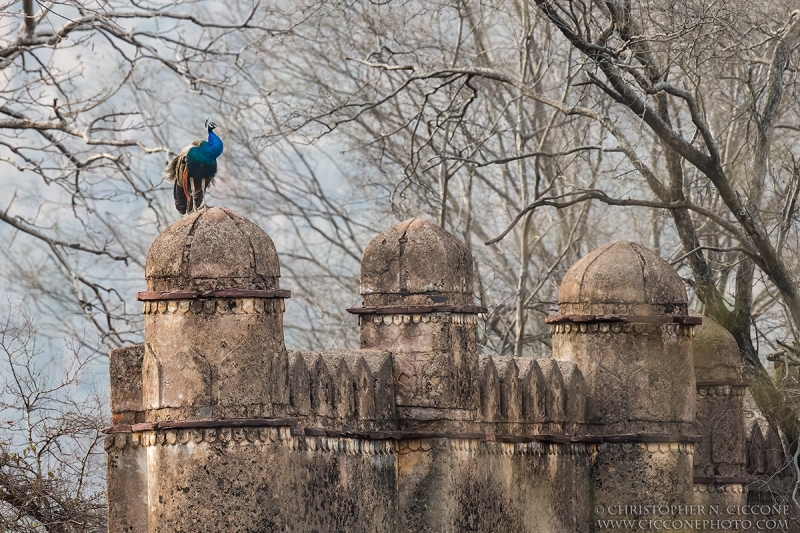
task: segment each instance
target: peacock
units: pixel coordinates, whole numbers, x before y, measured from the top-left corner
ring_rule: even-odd
[[[205,124],[208,134],[208,140],[194,140],[182,150],[180,154],[171,160],[163,172],[164,178],[169,182],[174,184],[173,190],[176,209],[183,215],[205,207],[205,190],[212,183],[217,171],[216,159],[220,156],[223,150],[223,141],[212,131],[218,126],[207,118]]]

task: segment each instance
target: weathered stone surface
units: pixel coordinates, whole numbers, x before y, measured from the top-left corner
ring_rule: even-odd
[[[309,371],[304,356],[299,352],[289,351],[290,363],[289,388],[290,408],[287,414],[298,416],[307,416],[311,414],[311,380]]]
[[[742,477],[746,475],[746,453],[744,407],[744,396],[745,388],[742,375],[742,362],[737,345],[730,333],[708,317],[704,317],[702,325],[696,326],[693,349],[697,391],[695,432],[704,438],[695,446],[694,461],[694,474],[703,478],[714,476]],[[734,499],[745,500],[742,492],[711,491],[706,488],[695,490],[696,500],[701,493],[703,501],[722,504]]]
[[[364,250],[361,266],[361,290],[365,306],[392,305],[473,305],[473,268],[471,254],[466,246],[440,227],[423,219],[414,218],[405,221],[385,231],[372,240]]]
[[[274,305],[269,304],[266,311],[250,313],[233,313],[226,307],[218,306],[215,312],[193,314],[181,312],[145,315],[145,339],[147,347],[144,364],[144,403],[146,409],[181,408],[262,404],[271,402],[272,390],[278,385],[270,383],[278,378],[272,371],[273,362],[278,363],[285,357],[282,321],[283,306],[280,300]],[[214,304],[214,300],[198,301],[201,305]],[[282,380],[287,379],[284,364]]]
[[[559,314],[591,314],[596,315],[617,313],[634,315],[653,314],[686,314],[688,298],[682,281],[671,267],[653,251],[636,243],[619,241],[592,251],[574,264],[565,275],[559,290]]]
[[[139,533],[149,533],[148,520],[148,494],[149,474],[146,448],[130,444],[133,435],[109,435],[105,437],[107,480],[107,498],[109,503],[108,524],[108,532]],[[123,441],[120,446],[117,441]]]
[[[574,362],[585,378],[587,390],[587,421],[593,431],[609,433],[691,433],[695,407],[695,380],[692,366],[691,341],[682,326],[643,324],[630,325],[629,333],[620,325],[609,325],[606,333],[602,332],[600,325],[595,324],[597,331],[577,332],[556,332],[553,336],[553,354],[556,359]],[[613,333],[614,326],[620,327],[619,333]]]
[[[545,394],[545,422],[549,424],[551,431],[558,431],[564,420],[565,402],[566,396],[563,379],[559,366],[555,360],[548,358],[536,360],[542,372]]]
[[[149,251],[146,266],[146,275],[149,291],[193,290],[202,291],[234,288],[267,290],[278,288],[280,273],[277,254],[270,238],[261,228],[234,212],[224,207],[212,207],[183,217],[164,231],[154,242]]]
[[[695,327],[695,335],[693,339],[693,354],[696,379],[698,382],[717,381],[727,381],[733,384],[742,382],[743,378],[742,372],[743,363],[736,341],[728,331],[709,317],[703,317],[703,323]],[[691,316],[702,316],[693,311]]]
[[[539,443],[507,444],[464,439],[416,439],[400,441],[371,441],[355,438],[297,437],[282,428],[246,428],[239,430],[173,430],[144,433],[136,446],[123,435],[110,436],[109,449],[117,449],[116,440],[123,439],[122,452],[146,457],[148,492],[125,495],[129,502],[139,501],[143,493],[150,503],[113,520],[115,524],[130,524],[135,518],[136,531],[187,533],[197,531],[260,533],[265,531],[442,532],[482,531],[517,532],[565,531],[586,532],[589,527],[589,495],[586,490],[591,460],[584,444],[543,445]]]
[[[586,387],[585,380],[580,371],[574,363],[563,361],[557,361],[558,365],[561,372],[565,394],[564,409],[565,432],[579,433],[586,418]]]
[[[767,447],[767,443],[759,424],[754,421],[751,425],[747,442],[748,447],[747,452],[747,469],[749,473],[756,475],[764,475],[767,471],[767,456],[766,451]]]
[[[504,422],[515,423],[523,422],[523,396],[521,383],[519,377],[519,370],[513,357],[506,357],[504,358],[496,358],[499,363],[498,374],[500,381],[500,401],[502,418]]]
[[[485,422],[499,422],[502,420],[500,391],[500,380],[494,362],[494,358],[490,356],[484,356],[480,358],[480,412],[481,420]]]
[[[592,504],[601,510],[610,506],[642,505],[652,501],[663,505],[687,505],[693,503],[693,446],[686,442],[693,429],[695,402],[695,380],[691,348],[692,326],[669,323],[653,323],[654,319],[672,322],[671,316],[687,316],[687,295],[682,281],[668,264],[653,252],[635,243],[617,242],[592,252],[577,262],[565,275],[559,294],[559,315],[585,315],[585,317],[552,325],[553,356],[569,374],[570,388],[586,388],[586,432],[607,435],[651,435],[646,442],[608,442],[597,445],[592,464]],[[582,408],[578,399],[571,400],[561,372],[554,374],[558,367],[552,364],[543,368],[548,409],[555,403],[577,418]],[[602,315],[625,315],[628,322],[615,321]],[[582,382],[565,363],[574,364],[582,377]],[[665,434],[681,436],[673,440],[657,436]],[[595,520],[591,531],[602,529]],[[548,420],[556,420],[553,413],[547,412]],[[556,399],[559,389],[565,398]]]
[[[531,424],[537,423],[541,424],[545,421],[546,413],[546,390],[543,376],[537,360],[530,358],[515,358],[520,371],[523,395],[523,412],[526,423]]]
[[[740,387],[717,382],[736,378],[737,367],[729,352],[698,358],[697,425],[694,420],[695,378],[691,349],[692,325],[577,321],[552,325],[554,359],[477,354],[478,316],[463,309],[420,312],[398,309],[359,315],[361,349],[287,352],[283,343],[283,300],[252,298],[208,298],[145,302],[145,344],[111,353],[114,430],[107,436],[110,531],[136,533],[321,531],[388,532],[588,532],[598,529],[596,506],[742,503],[742,484],[693,483],[693,474],[734,477],[742,468]],[[278,288],[279,267],[272,243],[263,231],[222,207],[185,217],[155,243],[148,259],[148,286],[153,290],[240,288]],[[365,250],[361,281],[365,306],[472,305],[472,259],[466,246],[433,224],[414,218],[380,234]],[[677,275],[654,253],[632,243],[617,243],[592,253],[570,270],[561,289],[560,314],[683,315],[686,311],[686,293]],[[778,467],[779,441],[756,430],[750,450],[752,470],[765,473]],[[686,435],[700,432],[708,438],[695,449]],[[716,337],[707,342],[712,351],[731,343]]]
[[[260,416],[273,410],[273,405],[288,406],[288,358],[283,341],[283,299],[243,298],[176,299],[144,302],[146,351],[142,366],[142,397],[147,422],[189,418]],[[277,289],[280,272],[277,254],[269,236],[257,226],[229,209],[219,207],[206,209],[182,218],[157,238],[148,254],[146,273],[149,291],[244,289]]]
[[[588,323],[566,323],[553,325],[553,357],[560,361],[572,361],[580,369],[587,386],[587,422],[594,431],[609,433],[671,433],[690,434],[694,420],[695,384],[691,345],[693,325],[636,323],[635,316],[687,315],[687,298],[683,282],[670,266],[653,252],[637,244],[621,241],[596,250],[577,262],[565,275],[559,294],[559,314],[602,315],[616,313],[634,316],[634,323],[593,321]]]
[[[693,488],[693,502],[695,506],[704,506],[705,510],[712,506],[717,506],[716,509],[726,510],[731,506],[742,506],[747,504],[747,489],[740,483],[733,484],[695,484]]]
[[[479,406],[478,360],[476,349],[477,315],[469,313],[437,311],[405,314],[364,314],[359,316],[361,348],[392,351],[394,379],[395,404],[412,417],[419,416],[427,420],[473,419]],[[471,306],[473,302],[472,258],[468,248],[456,238],[437,226],[422,219],[410,219],[393,227],[374,238],[364,251],[361,267],[361,289],[365,307],[439,305]]]
[[[617,444],[605,443],[597,446],[592,468],[593,482],[592,487],[592,504],[596,510],[630,506],[654,505],[673,506],[687,506],[693,502],[692,451],[692,444],[666,443],[631,443]],[[656,518],[668,520],[684,518],[676,512],[672,515],[668,514],[660,515]],[[608,530],[599,526],[599,520],[593,520],[591,531],[596,532]],[[594,518],[631,518],[627,516],[612,517],[594,514]],[[640,529],[629,528],[633,531],[641,531],[649,529],[645,527]]]
[[[111,350],[109,356],[110,392],[110,406],[113,414],[132,413],[143,411],[142,388],[142,368],[144,356],[144,344],[137,344]]]

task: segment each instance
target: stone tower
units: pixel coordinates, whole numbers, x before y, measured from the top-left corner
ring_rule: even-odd
[[[157,238],[149,251],[146,265],[147,291],[138,295],[144,302],[145,326],[145,353],[143,367],[143,399],[146,422],[216,417],[261,416],[264,404],[288,404],[287,383],[272,381],[273,367],[286,367],[288,361],[283,338],[283,301],[290,293],[279,289],[280,270],[277,253],[269,236],[256,225],[228,209],[215,207],[184,217]]]
[[[692,337],[699,318],[689,316],[687,295],[682,281],[671,267],[654,252],[635,243],[620,241],[593,251],[573,265],[566,274],[559,290],[558,314],[547,319],[553,326],[553,357],[557,360],[574,362],[583,374],[587,384],[587,433],[607,437],[597,446],[593,464],[593,501],[596,506],[623,505],[643,505],[643,494],[650,501],[666,505],[685,505],[692,500],[692,458],[695,402],[695,380],[692,355]]]
[[[359,315],[361,349],[378,348],[392,351],[395,383],[395,403],[401,420],[411,423],[415,420],[434,421],[451,426],[474,421],[478,406],[478,359],[476,344],[477,314],[486,310],[473,304],[473,273],[472,256],[466,246],[439,227],[423,219],[410,219],[385,231],[372,240],[366,248],[362,257],[360,286],[364,306],[348,310]]]
[[[697,392],[695,433],[704,437],[694,448],[694,500],[697,505],[741,506],[747,503],[747,483],[745,437],[744,400],[747,384],[742,375],[742,361],[736,341],[728,331],[709,318],[704,318],[702,325],[696,327],[693,350]]]
[[[359,350],[286,351],[283,340],[283,303],[290,293],[279,288],[279,258],[269,237],[254,224],[225,208],[210,208],[181,219],[156,239],[147,258],[147,291],[139,294],[145,313],[145,343],[112,351],[110,359],[113,426],[107,429],[109,531],[132,533],[327,531],[380,532],[590,532],[598,529],[596,505],[641,504],[642,493],[659,503],[691,504],[693,480],[696,501],[740,501],[701,489],[733,484],[741,463],[739,449],[726,450],[724,439],[738,436],[739,395],[708,394],[717,387],[743,387],[726,358],[692,361],[692,335],[700,319],[688,315],[685,289],[674,271],[652,251],[632,243],[616,243],[591,253],[568,271],[561,288],[558,314],[548,318],[554,338],[552,359],[477,353],[476,334],[482,309],[473,300],[473,258],[464,243],[428,221],[412,218],[379,234],[365,249],[361,269],[362,306],[348,309],[359,318]],[[724,434],[714,422],[721,415],[733,421]],[[711,442],[693,457],[694,443],[710,436]]]

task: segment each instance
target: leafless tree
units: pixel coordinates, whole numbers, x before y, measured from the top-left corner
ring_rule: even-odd
[[[100,428],[106,420],[105,405],[92,381],[91,368],[99,359],[98,354],[84,351],[78,342],[60,346],[42,346],[38,344],[35,323],[24,306],[20,304],[0,321],[0,471],[0,529],[7,532],[46,532],[60,533],[105,531],[105,506],[103,481],[104,457]]]
[[[323,16],[307,20],[282,42],[299,52],[287,55],[267,47],[262,48],[262,69],[269,68],[279,82],[263,89],[270,97],[245,110],[249,114],[268,118],[279,127],[261,137],[265,145],[294,138],[337,148],[340,165],[360,172],[349,172],[347,180],[382,195],[397,219],[425,215],[462,237],[475,254],[482,303],[491,309],[482,343],[489,350],[522,355],[549,343],[549,336],[541,320],[555,301],[558,281],[565,268],[594,245],[596,232],[585,238],[592,206],[531,214],[513,233],[513,237],[487,249],[482,242],[494,237],[530,202],[568,188],[574,177],[564,173],[564,168],[580,169],[580,181],[590,186],[613,161],[606,162],[614,147],[585,147],[588,130],[555,128],[558,112],[531,100],[515,86],[489,85],[480,76],[452,74],[417,77],[411,70],[450,69],[462,63],[506,67],[519,79],[564,98],[571,83],[559,88],[562,75],[571,81],[576,75],[530,7],[511,13],[503,2],[478,8],[470,3],[413,2],[401,4],[391,2],[379,5],[328,6]]]
[[[800,323],[797,199],[800,192],[796,65],[800,18],[788,1],[608,0],[348,2],[317,1],[208,4],[203,2],[23,2],[6,3],[0,33],[0,152],[5,201],[0,214],[5,289],[28,298],[49,330],[69,335],[88,327],[95,345],[115,346],[137,339],[141,326],[131,296],[140,282],[147,245],[172,220],[170,194],[158,176],[165,159],[194,137],[205,116],[219,114],[226,149],[213,195],[252,217],[273,236],[282,259],[284,282],[295,294],[287,309],[287,341],[298,347],[354,344],[353,321],[343,310],[354,303],[362,247],[392,219],[426,215],[463,239],[474,252],[480,302],[490,308],[481,345],[494,353],[532,354],[545,350],[550,338],[541,318],[552,311],[562,274],[575,260],[599,244],[623,237],[645,240],[673,262],[693,289],[693,302],[737,338],[760,407],[792,451],[799,435],[795,397],[772,382],[762,362],[766,354],[787,364],[800,363],[795,340]]]
[[[0,223],[11,249],[6,252],[6,278],[13,280],[15,293],[48,295],[37,302],[44,318],[55,314],[63,320],[50,322],[54,329],[69,335],[88,324],[104,346],[116,346],[136,338],[142,327],[128,301],[130,287],[115,281],[142,271],[148,240],[169,222],[158,170],[170,153],[183,147],[171,135],[173,128],[194,123],[198,132],[205,117],[195,110],[204,103],[221,101],[237,73],[247,68],[239,55],[250,43],[277,36],[283,31],[265,26],[269,13],[255,5],[227,6],[193,2],[52,1],[23,0],[0,3],[4,15],[0,30],[0,159],[5,193],[0,211]],[[179,113],[186,115],[182,121],[172,117]]]
[[[790,453],[800,435],[796,402],[771,379],[762,362],[766,354],[797,365],[800,351],[785,339],[796,338],[800,320],[797,205],[799,186],[796,68],[800,15],[789,2],[631,1],[536,0],[529,2],[389,2],[335,6],[286,38],[305,42],[300,54],[282,57],[263,50],[280,78],[297,80],[289,107],[278,91],[266,105],[283,127],[274,136],[305,134],[311,142],[333,135],[346,140],[346,154],[369,161],[376,170],[361,179],[386,186],[393,210],[401,216],[422,211],[459,234],[476,250],[482,272],[481,295],[495,310],[488,320],[486,342],[494,349],[520,354],[524,346],[546,341],[529,317],[555,301],[555,280],[579,253],[628,222],[633,227],[624,233],[645,237],[671,258],[692,288],[695,304],[731,332],[739,345],[760,409],[780,432]]]

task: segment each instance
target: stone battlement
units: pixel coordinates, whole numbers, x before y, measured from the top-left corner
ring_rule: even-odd
[[[184,217],[155,240],[147,259],[147,291],[140,293],[145,321],[145,343],[110,352],[112,427],[107,429],[109,530],[136,533],[310,531],[473,531],[588,532],[596,529],[593,511],[597,506],[657,504],[743,504],[747,499],[745,462],[761,473],[772,467],[769,441],[757,426],[750,434],[754,452],[747,459],[742,400],[745,388],[735,343],[723,329],[689,313],[686,291],[675,271],[653,252],[635,243],[618,242],[589,253],[569,270],[560,289],[558,313],[550,318],[552,357],[537,358],[478,353],[476,335],[485,309],[474,303],[473,261],[469,248],[441,228],[421,219],[409,219],[377,235],[364,251],[361,268],[362,306],[347,309],[358,317],[359,349],[350,350],[290,351],[283,344],[283,314],[289,293],[279,287],[280,267],[273,241],[260,228],[226,208],[210,208]]]

